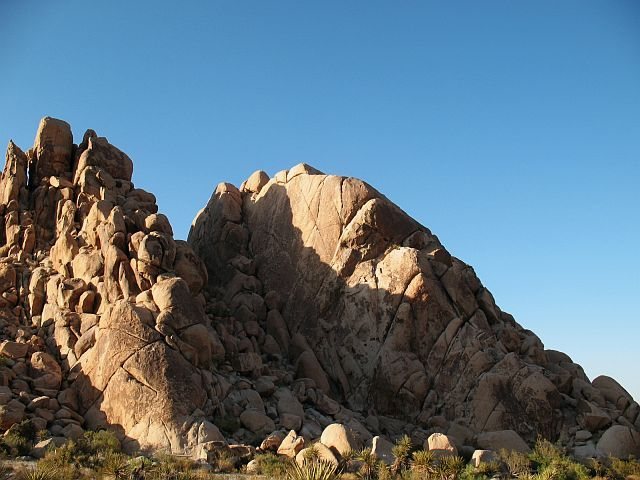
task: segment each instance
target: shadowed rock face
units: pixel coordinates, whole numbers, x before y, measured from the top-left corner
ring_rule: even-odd
[[[435,236],[370,186],[357,179],[326,175],[303,164],[270,178],[258,171],[239,188],[220,183],[206,207],[195,218],[188,241],[204,261],[209,271],[209,290],[232,308],[231,313],[241,317],[246,309],[260,320],[262,304],[278,300],[277,315],[270,312],[264,320],[267,331],[296,368],[297,377],[311,377],[333,399],[366,416],[376,425],[392,423],[390,417],[424,428],[444,423],[474,434],[511,429],[530,442],[540,435],[572,445],[577,429],[599,434],[617,422],[635,430],[640,426],[637,403],[613,380],[603,376],[591,383],[579,365],[560,352],[545,350],[539,338],[497,307],[492,295],[481,283],[470,266],[450,255]]]

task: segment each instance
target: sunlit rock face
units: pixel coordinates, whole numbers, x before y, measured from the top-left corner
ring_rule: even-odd
[[[0,357],[0,433],[25,420],[60,440],[77,438],[87,429],[107,428],[115,431],[128,451],[166,451],[210,459],[223,447],[240,457],[255,450],[231,444],[250,444],[294,458],[309,442],[321,439],[331,454],[366,445],[387,452],[391,440],[408,433],[416,443],[451,452],[466,445],[495,450],[511,444],[524,451],[538,435],[563,442],[577,454],[640,455],[640,407],[615,380],[602,376],[591,382],[566,354],[545,349],[538,338],[500,310],[471,267],[449,254],[438,238],[366,183],[356,179],[325,175],[304,163],[271,177],[256,171],[239,188],[222,182],[195,220],[187,242],[174,239],[170,221],[158,211],[155,195],[132,184],[133,160],[91,129],[75,142],[67,122],[46,117],[40,122],[32,149],[24,151],[10,141],[0,182]]]

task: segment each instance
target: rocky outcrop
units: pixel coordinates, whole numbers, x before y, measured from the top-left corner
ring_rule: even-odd
[[[622,386],[607,376],[590,382],[580,367],[560,352],[547,350],[536,336],[499,308],[470,266],[450,255],[437,238],[364,181],[327,175],[303,164],[270,177],[259,170],[239,187],[221,183],[194,222],[188,242],[175,240],[169,220],[158,211],[155,196],[132,183],[133,163],[127,155],[90,129],[76,145],[68,123],[47,117],[40,122],[33,147],[25,152],[10,141],[0,190],[0,432],[24,421],[51,434],[50,445],[77,438],[87,429],[109,428],[116,432],[127,450],[163,450],[208,460],[225,453],[245,463],[258,449],[302,460],[317,440],[323,457],[336,462],[350,450],[370,446],[377,457],[391,462],[390,441],[407,434],[413,442],[442,454],[515,446],[522,451],[539,434],[570,446],[576,455],[640,454],[640,407]]]
[[[219,184],[205,208],[195,217],[188,241],[205,263],[209,272],[208,291],[218,306],[233,317],[245,338],[222,338],[228,351],[246,348],[260,355],[281,355],[295,367],[295,376],[301,381],[312,380],[316,395],[305,400],[304,429],[311,410],[334,414],[344,407],[360,417],[370,433],[394,436],[404,431],[425,440],[430,432],[446,433],[450,428],[463,437],[460,443],[477,443],[477,435],[485,431],[484,442],[491,449],[505,431],[530,443],[539,435],[575,447],[582,445],[575,432],[586,429],[599,438],[610,425],[624,425],[635,431],[640,425],[637,403],[614,381],[603,377],[591,383],[579,366],[563,353],[545,349],[540,339],[500,309],[471,267],[450,254],[435,235],[415,221],[369,185],[357,179],[326,175],[303,163],[270,179],[264,172],[255,172],[239,189],[228,183]]]
[[[225,439],[211,421],[218,400],[213,362],[225,356],[224,349],[203,309],[204,301],[200,291],[208,278],[204,266],[185,242],[175,242],[168,219],[159,213],[153,194],[134,187],[131,181],[133,165],[128,156],[89,129],[79,145],[74,145],[69,124],[46,117],[40,123],[33,148],[25,153],[10,141],[0,187],[0,209],[4,219],[0,250],[0,280],[3,342],[0,354],[14,362],[2,368],[4,386],[10,387],[4,405],[1,428],[26,419],[58,436],[76,437],[85,428],[115,428],[129,450],[162,449],[181,453],[205,442]]]

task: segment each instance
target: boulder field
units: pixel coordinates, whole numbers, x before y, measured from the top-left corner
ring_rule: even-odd
[[[313,440],[329,462],[338,459],[345,449],[369,444],[382,459],[390,457],[390,441],[406,434],[417,444],[446,453],[507,448],[526,450],[539,435],[566,445],[577,457],[640,454],[640,406],[614,379],[602,376],[591,381],[565,353],[545,349],[540,339],[500,309],[471,267],[450,254],[436,236],[363,181],[324,174],[304,163],[272,176],[256,171],[239,188],[222,182],[194,221],[187,242],[174,239],[170,221],[159,212],[154,195],[132,184],[133,162],[126,154],[89,129],[76,145],[68,123],[47,117],[40,122],[33,147],[25,152],[9,141],[0,188],[0,432],[28,419],[37,430],[48,430],[56,442],[79,437],[85,429],[113,429],[128,451],[164,451],[190,454],[203,460],[223,448],[239,458],[250,458],[256,447],[296,458]]]

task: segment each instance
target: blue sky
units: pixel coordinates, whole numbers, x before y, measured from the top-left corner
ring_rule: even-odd
[[[77,139],[90,127],[128,153],[134,161],[136,185],[156,193],[161,210],[171,218],[177,237],[185,238],[191,221],[219,181],[239,183],[257,168],[272,173],[304,161],[326,172],[364,178],[437,234],[452,253],[472,265],[501,307],[541,337],[547,348],[563,350],[584,366],[591,379],[602,372],[614,376],[639,399],[640,375],[636,368],[640,335],[640,196],[640,3],[633,1],[500,1],[438,2],[416,1],[230,1],[170,2],[166,1],[46,2],[3,0],[0,4],[0,141],[14,140],[25,149],[31,146],[39,118],[48,114],[70,121]]]

